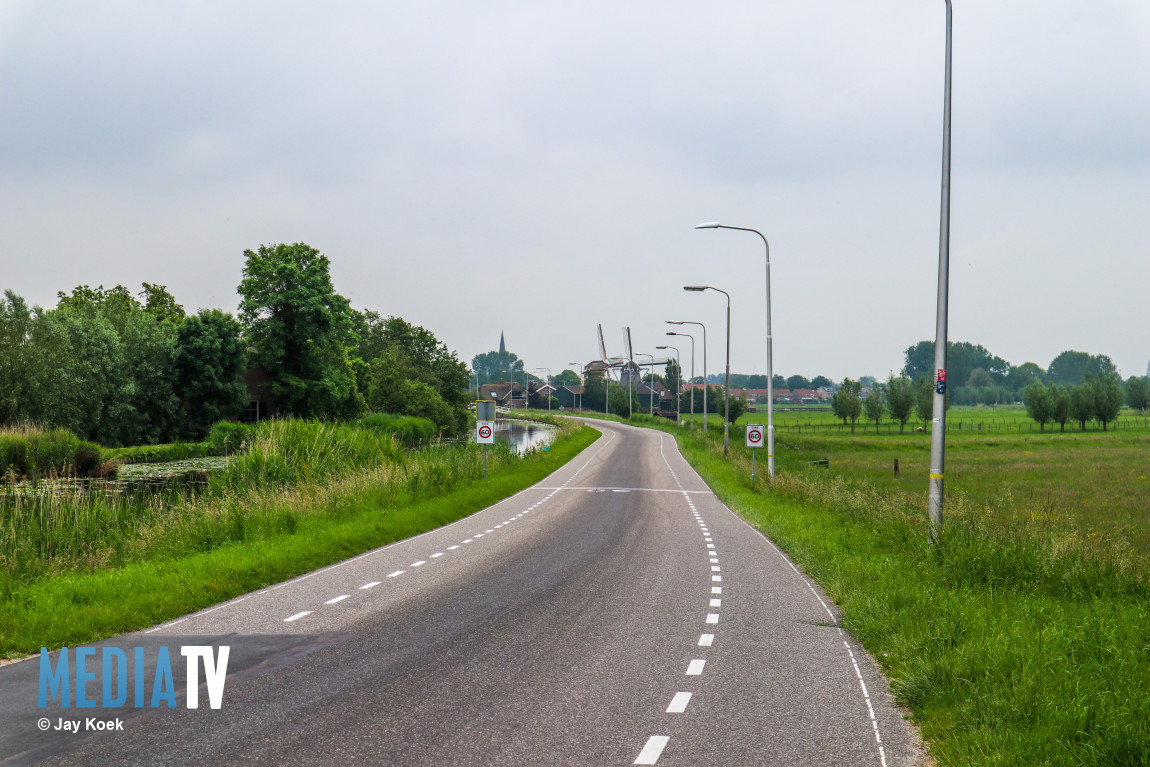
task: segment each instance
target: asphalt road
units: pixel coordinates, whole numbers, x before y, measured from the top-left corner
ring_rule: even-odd
[[[179,708],[36,708],[39,659],[0,668],[1,764],[506,765],[899,765],[916,763],[918,747],[871,658],[836,623],[835,610],[771,543],[722,505],[663,433],[596,421],[604,436],[568,465],[532,488],[459,522],[136,634],[101,643],[155,656],[160,646],[170,647]],[[198,709],[187,708],[183,645],[229,646],[231,653],[221,708],[209,709],[201,668]],[[36,721],[89,717],[122,719],[123,732],[39,732]],[[102,680],[98,667],[89,688],[98,701]]]

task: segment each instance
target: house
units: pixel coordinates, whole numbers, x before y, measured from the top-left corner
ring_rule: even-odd
[[[479,387],[479,399],[496,401],[499,406],[515,408],[526,408],[525,392],[522,385],[515,383],[500,383],[498,384],[484,384]]]
[[[554,395],[559,401],[562,406],[567,409],[573,409],[579,407],[581,403],[581,399],[585,386],[577,384],[560,386]]]

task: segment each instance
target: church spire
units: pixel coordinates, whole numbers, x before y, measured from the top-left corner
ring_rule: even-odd
[[[504,336],[503,332],[501,330],[501,334],[499,346],[499,353],[503,355],[506,351]]]

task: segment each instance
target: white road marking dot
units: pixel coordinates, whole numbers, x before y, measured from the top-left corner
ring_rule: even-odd
[[[485,533],[478,533],[480,534],[475,534],[474,537],[476,539],[484,537]]]
[[[475,541],[472,540],[474,539],[469,538],[462,541],[463,544],[468,544]]]
[[[303,611],[294,615],[284,619],[284,622],[292,622],[311,614],[313,611]]]
[[[404,573],[406,571],[402,570],[398,570],[389,574],[387,577],[391,578],[396,577]]]
[[[692,659],[689,664],[685,675],[701,675],[706,662],[705,659]]]
[[[713,542],[713,538],[709,536],[705,536],[704,538],[705,542]]]
[[[721,598],[711,598],[709,605],[711,607],[721,607]]]
[[[411,567],[418,567],[422,565],[423,564],[427,563],[427,560],[419,560],[419,561],[412,563]]]
[[[448,550],[454,550],[460,548],[460,546],[458,545],[453,545],[448,547]]]
[[[444,552],[438,552],[431,555],[431,558],[436,558],[440,557],[444,555]]]
[[[488,534],[493,532],[493,529],[488,529],[483,532],[486,534]]]
[[[698,644],[699,646],[708,647],[712,646],[714,639],[714,634],[701,634]]]
[[[721,570],[720,566],[712,565],[711,568],[712,572],[720,572]]]
[[[722,592],[722,587],[715,586],[717,587],[711,587],[711,593],[716,594],[721,594]]]
[[[503,524],[509,524],[506,522],[502,524],[500,524],[495,526],[495,529],[499,529],[503,527]]]
[[[654,735],[649,738],[633,764],[638,765],[655,765],[658,759],[670,738],[664,735]]]
[[[373,581],[358,587],[362,590],[370,589],[380,584],[381,583],[377,581]]]
[[[680,691],[675,694],[670,704],[666,710],[666,713],[684,713],[687,706],[692,696],[692,692],[686,692]]]
[[[715,613],[708,613],[706,619],[706,624],[717,624],[719,619],[719,614]]]
[[[341,595],[326,601],[325,604],[331,605],[339,602],[349,598],[351,595]]]
[[[709,561],[713,564],[718,564],[719,560],[715,557],[711,557]]]
[[[722,580],[722,576],[718,575],[713,575],[712,577],[712,581],[715,582],[721,582]]]
[[[714,549],[715,547],[716,546],[712,543],[706,544],[706,546],[709,549]]]

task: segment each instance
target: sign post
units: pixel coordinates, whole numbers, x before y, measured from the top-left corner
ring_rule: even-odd
[[[758,448],[762,447],[764,438],[764,428],[762,425],[748,424],[746,428],[746,446],[752,449],[752,457],[751,480],[753,485],[755,474],[755,464],[756,452]]]
[[[494,444],[494,430],[496,418],[496,401],[481,400],[476,402],[476,416],[477,420],[476,433],[476,442],[483,445],[484,467],[484,479],[487,480],[487,444]]]

